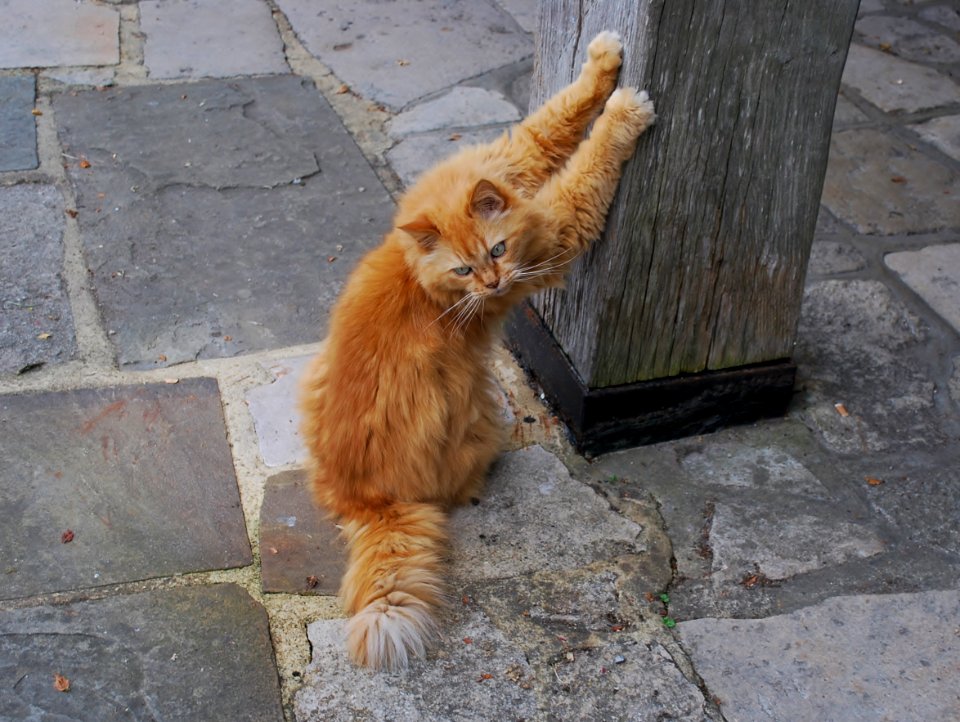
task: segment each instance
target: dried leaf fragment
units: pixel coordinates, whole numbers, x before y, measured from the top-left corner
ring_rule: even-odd
[[[867,476],[865,479],[869,486],[878,486],[883,484],[884,482],[883,480],[875,477]]]
[[[77,218],[78,215],[78,211],[74,209],[66,209],[65,212],[70,218]]]
[[[317,587],[319,583],[319,579],[316,575],[311,575],[306,578],[307,587],[310,589],[313,589]]]
[[[85,169],[89,168],[91,167],[91,163],[85,158],[81,158],[79,162],[79,167]]]
[[[350,87],[346,84],[341,84],[336,91],[336,95],[341,95],[350,92]]]
[[[396,61],[397,66],[404,67],[410,65],[410,61],[406,59],[400,59]]]
[[[493,678],[493,675],[489,673],[484,673],[480,675],[480,676],[477,680],[477,682],[482,682]]]
[[[36,108],[35,108],[31,110],[31,114],[34,116],[42,116],[43,112],[40,110]]]
[[[850,415],[849,412],[843,403],[834,404],[836,410],[841,417],[847,417]]]
[[[462,138],[462,134],[458,133],[452,133],[448,138],[449,141],[457,141]]]
[[[37,335],[37,339],[40,340],[47,340],[51,338],[52,334],[48,332],[44,332]]]
[[[905,177],[898,175],[890,177],[891,182],[898,184],[906,184],[907,180]]]
[[[69,543],[73,541],[75,535],[73,531],[67,528],[61,535],[61,543],[65,544]]]
[[[53,685],[56,690],[60,692],[68,692],[70,689],[70,681],[65,677],[59,674],[54,674],[54,683]]]

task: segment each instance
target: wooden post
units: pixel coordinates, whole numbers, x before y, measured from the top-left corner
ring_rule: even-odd
[[[859,0],[541,0],[531,108],[576,77],[590,39],[602,29],[619,31],[625,46],[620,83],[648,89],[657,107],[658,124],[641,138],[635,157],[627,164],[603,237],[576,265],[566,289],[543,294],[513,317],[507,329],[511,345],[569,423],[581,450],[595,451],[689,434],[784,411],[791,395],[795,369],[790,360],[827,160],[834,107]]]

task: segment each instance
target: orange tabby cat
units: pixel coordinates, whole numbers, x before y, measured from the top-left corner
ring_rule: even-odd
[[[512,131],[488,145],[467,148],[425,173],[399,203],[394,228],[354,271],[333,312],[326,346],[307,371],[302,392],[303,432],[310,454],[316,499],[340,521],[349,549],[348,567],[340,589],[348,620],[347,651],[357,664],[392,669],[406,666],[409,655],[422,656],[437,627],[434,615],[444,598],[441,563],[446,539],[447,509],[477,496],[489,466],[502,448],[501,416],[489,367],[489,355],[507,311],[530,293],[559,284],[571,262],[600,234],[625,160],[632,154],[636,139],[655,119],[647,95],[626,87],[613,92],[622,48],[616,33],[603,32],[592,41],[580,77]],[[583,134],[596,117],[589,139]]]

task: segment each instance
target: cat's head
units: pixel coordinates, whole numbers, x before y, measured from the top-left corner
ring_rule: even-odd
[[[449,301],[468,295],[485,300],[506,297],[521,278],[543,226],[541,215],[532,202],[515,194],[509,187],[488,179],[453,182],[453,187],[436,189],[437,195],[413,211],[399,217],[397,226],[408,239],[407,260],[422,287],[439,300]]]

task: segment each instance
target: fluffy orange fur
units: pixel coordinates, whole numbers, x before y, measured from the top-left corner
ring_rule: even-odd
[[[425,173],[400,201],[393,230],[355,269],[334,310],[326,345],[307,370],[302,392],[303,435],[311,455],[311,470],[317,501],[341,521],[350,554],[340,596],[348,614],[347,647],[353,661],[372,668],[405,667],[410,656],[421,656],[438,629],[435,614],[443,602],[442,560],[447,534],[447,509],[479,494],[487,469],[503,447],[502,426],[488,361],[504,315],[520,300],[539,289],[560,284],[570,263],[600,234],[625,160],[632,154],[637,136],[654,121],[653,108],[645,94],[626,87],[613,92],[621,57],[619,36],[605,31],[592,40],[580,77],[509,133],[487,145],[468,148]],[[586,128],[596,119],[586,140]]]

